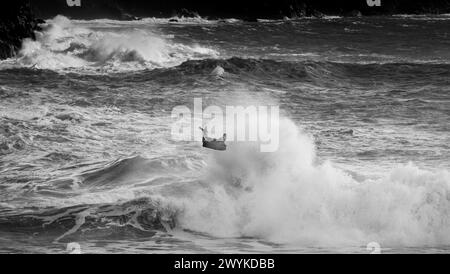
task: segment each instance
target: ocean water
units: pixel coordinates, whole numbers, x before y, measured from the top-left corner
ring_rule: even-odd
[[[122,22],[109,20],[77,21],[60,16],[50,20],[36,41],[25,41],[18,57],[0,62],[0,253],[67,253],[67,243],[77,243],[84,253],[368,253],[367,244],[376,242],[384,253],[450,253],[450,17],[445,15],[307,19],[247,23],[232,19],[217,21],[182,19],[175,23],[162,19]],[[201,142],[178,142],[171,137],[172,109],[180,105],[193,106],[194,98],[202,98],[204,105],[278,105],[280,109],[280,146],[276,152],[262,153],[250,143],[229,142],[226,153],[202,149]]]

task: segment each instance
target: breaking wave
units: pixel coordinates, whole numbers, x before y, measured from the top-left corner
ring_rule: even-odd
[[[280,126],[280,149],[273,153],[261,153],[257,144],[231,143],[228,153],[209,153],[205,163],[193,168],[194,159],[179,159],[152,160],[138,157],[121,160],[95,170],[88,171],[80,175],[80,187],[90,192],[64,200],[85,204],[34,214],[16,215],[0,218],[0,228],[29,229],[46,227],[45,233],[59,232],[58,240],[78,236],[89,237],[90,233],[98,237],[107,231],[120,229],[135,233],[148,233],[159,231],[174,233],[178,230],[196,231],[216,237],[252,237],[275,242],[330,246],[351,245],[360,246],[376,240],[384,246],[438,246],[450,244],[450,173],[446,170],[433,172],[422,170],[411,164],[394,167],[389,173],[377,179],[358,180],[329,162],[317,163],[315,146],[311,137],[303,132],[290,120],[282,119]],[[169,175],[184,171],[195,171],[199,174],[191,179],[182,179]]]
[[[385,245],[450,245],[450,173],[444,170],[436,173],[421,170],[412,164],[393,168],[391,172],[378,179],[359,181],[330,163],[316,164],[315,148],[312,139],[303,133],[290,121],[284,120],[281,125],[280,148],[276,153],[260,153],[257,147],[242,145],[233,146],[227,154],[214,154],[208,165],[207,180],[212,186],[210,190],[201,192],[187,203],[185,214],[181,216],[180,223],[190,229],[222,236],[239,236],[256,237],[278,242],[291,243],[297,242],[307,245],[334,245],[349,244],[362,245],[375,240]],[[237,181],[240,191],[236,192],[226,190],[226,186],[236,184]]]
[[[186,45],[173,42],[162,36],[148,30],[133,30],[126,32],[98,31],[72,24],[70,20],[62,16],[58,16],[48,21],[42,32],[37,33],[37,41],[25,40],[16,62],[16,65],[41,69],[61,70],[66,69],[81,69],[95,71],[108,72],[160,68],[175,66],[189,59],[204,58],[215,58],[218,54],[215,50],[195,45]]]
[[[360,85],[367,88],[366,77],[377,77],[382,78],[386,82],[396,83],[400,79],[404,79],[410,81],[416,85],[420,83],[427,83],[431,80],[444,85],[448,84],[448,81],[442,81],[442,79],[450,78],[450,64],[442,63],[372,63],[368,64],[354,63],[346,63],[323,61],[283,61],[267,59],[260,59],[234,57],[226,59],[213,59],[189,60],[170,70],[185,75],[214,75],[227,78],[249,79],[266,82],[272,80],[276,83],[281,80],[285,82],[295,82],[302,85],[307,84],[332,87],[339,86],[350,86]],[[163,74],[167,77],[172,77],[172,75]]]
[[[159,24],[97,20],[94,25],[88,21],[78,23],[59,16],[49,21],[36,41],[25,41],[20,56],[1,62],[0,81],[0,160],[1,188],[0,233],[19,233],[19,238],[45,237],[58,242],[83,240],[84,239],[114,240],[168,233],[170,238],[186,232],[216,239],[241,237],[296,246],[364,246],[374,240],[383,246],[450,246],[450,174],[448,170],[448,93],[450,66],[445,56],[426,55],[423,61],[376,50],[362,51],[357,48],[351,58],[323,58],[327,54],[304,45],[310,44],[316,47],[316,41],[304,44],[301,51],[268,50],[267,44],[289,44],[291,37],[312,38],[293,31],[284,41],[271,40],[257,49],[262,54],[254,56],[246,43],[223,46],[233,39],[222,27],[203,24],[182,29],[176,24],[170,30],[176,37],[158,34]],[[199,150],[201,144],[175,143],[167,139],[168,111],[175,105],[184,105],[192,96],[204,96],[206,101],[221,104],[259,101],[279,102],[286,112],[281,114],[302,122],[311,134],[317,134],[317,141],[296,126],[292,120],[281,119],[279,150],[273,153],[260,153],[258,144],[230,142],[227,153]],[[179,41],[198,41],[198,33],[209,33],[203,44],[214,44],[222,50],[220,56],[214,49]],[[237,37],[247,37],[248,25],[238,27],[242,33]],[[207,38],[219,32],[220,44]],[[265,28],[255,32],[258,38],[267,33]],[[329,157],[337,162],[322,161]],[[340,37],[334,43],[340,45]]]

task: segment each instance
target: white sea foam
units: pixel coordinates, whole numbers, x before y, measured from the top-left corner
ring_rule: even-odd
[[[82,194],[73,199],[69,198],[50,202],[63,203],[67,206],[81,203],[115,203],[119,201],[147,197],[178,212],[177,221],[179,228],[202,232],[218,237],[253,237],[275,242],[306,246],[363,246],[371,242],[379,242],[383,247],[416,246],[450,246],[450,172],[446,170],[432,171],[421,170],[412,163],[392,167],[391,171],[372,179],[357,180],[330,162],[318,163],[313,138],[301,130],[290,120],[283,118],[280,122],[280,149],[273,153],[261,153],[257,143],[230,143],[227,152],[212,152],[198,170],[200,183],[196,181],[145,187],[137,185],[133,188],[128,182],[123,186],[106,191]]]
[[[48,22],[43,32],[37,34],[37,41],[25,40],[17,60],[17,65],[45,69],[59,70],[76,68],[88,71],[115,71],[149,69],[176,66],[189,59],[204,58],[208,57],[213,58],[219,56],[217,51],[197,45],[188,45],[172,42],[168,38],[146,29],[138,29],[128,32],[98,31],[83,27],[79,24],[75,24],[64,16],[58,16]]]
[[[331,246],[336,247],[363,246],[371,242],[378,242],[384,247],[417,246],[450,246],[450,172],[446,170],[432,171],[421,170],[412,163],[392,167],[391,171],[380,175],[378,179],[356,180],[348,173],[336,167],[330,162],[318,163],[313,139],[288,119],[283,118],[280,123],[280,149],[273,153],[261,153],[257,143],[230,143],[228,152],[211,152],[201,167],[196,168],[198,181],[185,178],[180,181],[154,185],[150,184],[133,184],[140,181],[143,175],[126,174],[127,181],[121,182],[122,186],[95,192],[89,191],[73,198],[43,200],[41,205],[68,206],[80,204],[116,203],[146,197],[178,213],[175,220],[179,228],[202,232],[218,237],[252,237],[269,241],[304,246]],[[120,168],[120,172],[134,172],[128,158]],[[137,158],[133,158],[134,164],[146,166]],[[144,181],[150,181],[152,173]],[[171,168],[178,166],[171,162]]]
[[[220,22],[234,23],[241,22],[240,20],[236,19],[214,20],[210,20],[200,17],[186,17],[182,16],[180,17],[177,16],[169,18],[157,18],[153,17],[143,18],[139,20],[120,20],[106,19],[84,20],[72,20],[72,22],[79,24],[89,24],[96,23],[111,26],[142,25],[156,24],[154,25],[162,24],[173,24],[196,25],[207,25],[216,24]]]
[[[400,245],[450,245],[450,175],[449,171],[432,172],[421,170],[412,164],[394,167],[390,173],[383,175],[380,179],[358,182],[348,174],[329,163],[315,164],[315,149],[312,139],[302,132],[288,119],[281,122],[280,149],[274,153],[260,153],[256,146],[245,144],[231,146],[229,152],[214,154],[209,161],[205,180],[211,187],[184,201],[184,213],[179,220],[183,227],[225,237],[247,236],[285,243],[298,243],[306,245],[363,245],[375,241],[385,246]],[[241,184],[238,190],[229,189],[231,184]]]

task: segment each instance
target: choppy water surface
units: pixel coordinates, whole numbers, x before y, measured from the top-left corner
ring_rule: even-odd
[[[333,18],[245,23],[234,20],[215,21],[183,20],[177,23],[153,19],[134,22],[104,21],[71,21],[63,17],[52,18],[37,41],[25,41],[20,57],[0,62],[0,252],[65,253],[67,243],[78,242],[85,253],[159,253],[212,252],[239,253],[270,252],[295,253],[366,252],[366,244],[377,241],[385,252],[407,252],[448,253],[450,245],[450,17],[395,16],[351,19]],[[280,149],[273,153],[262,153],[251,144],[230,142],[228,152],[205,151],[198,142],[178,142],[171,139],[171,110],[178,105],[193,107],[193,98],[203,98],[203,105],[280,105]],[[210,73],[218,66],[226,72],[220,76]]]

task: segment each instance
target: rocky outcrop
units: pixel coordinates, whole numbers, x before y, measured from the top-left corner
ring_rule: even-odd
[[[81,7],[69,7],[65,0],[40,0],[34,2],[35,11],[41,18],[50,18],[60,14],[73,18],[80,19],[108,18],[121,20],[130,18],[153,17],[169,17],[176,16],[193,17],[197,15],[211,19],[230,18],[237,18],[255,22],[256,18],[279,19],[287,17],[291,18],[309,16],[320,17],[324,15],[358,16],[373,15],[380,15],[400,13],[450,13],[450,0],[381,0],[381,7],[371,7],[367,4],[367,0],[337,0],[333,1],[325,0],[192,0],[188,1],[184,0],[147,1],[143,0],[81,0]]]
[[[30,38],[35,39],[35,31],[39,29],[39,25],[42,21],[36,19],[33,15],[30,3],[30,1],[24,0],[17,0],[0,9],[0,59],[5,59],[13,56],[17,53],[21,46],[22,40],[26,38]]]
[[[19,51],[23,38],[34,38],[34,31],[40,28],[38,26],[41,21],[35,19],[33,13],[42,18],[51,18],[59,14],[76,19],[85,19],[108,18],[120,20],[136,20],[142,17],[195,17],[200,16],[211,19],[230,18],[236,18],[254,22],[259,18],[276,19],[306,17],[321,17],[325,15],[357,16],[396,14],[402,13],[415,14],[431,13],[435,14],[444,13],[450,13],[450,0],[381,0],[381,7],[369,7],[366,0],[338,0],[334,1],[324,0],[228,0],[224,1],[214,0],[194,0],[190,1],[174,0],[155,1],[133,0],[81,0],[81,7],[74,6],[69,7],[66,0],[14,0],[3,3],[0,12],[0,59],[4,59],[15,55]]]

